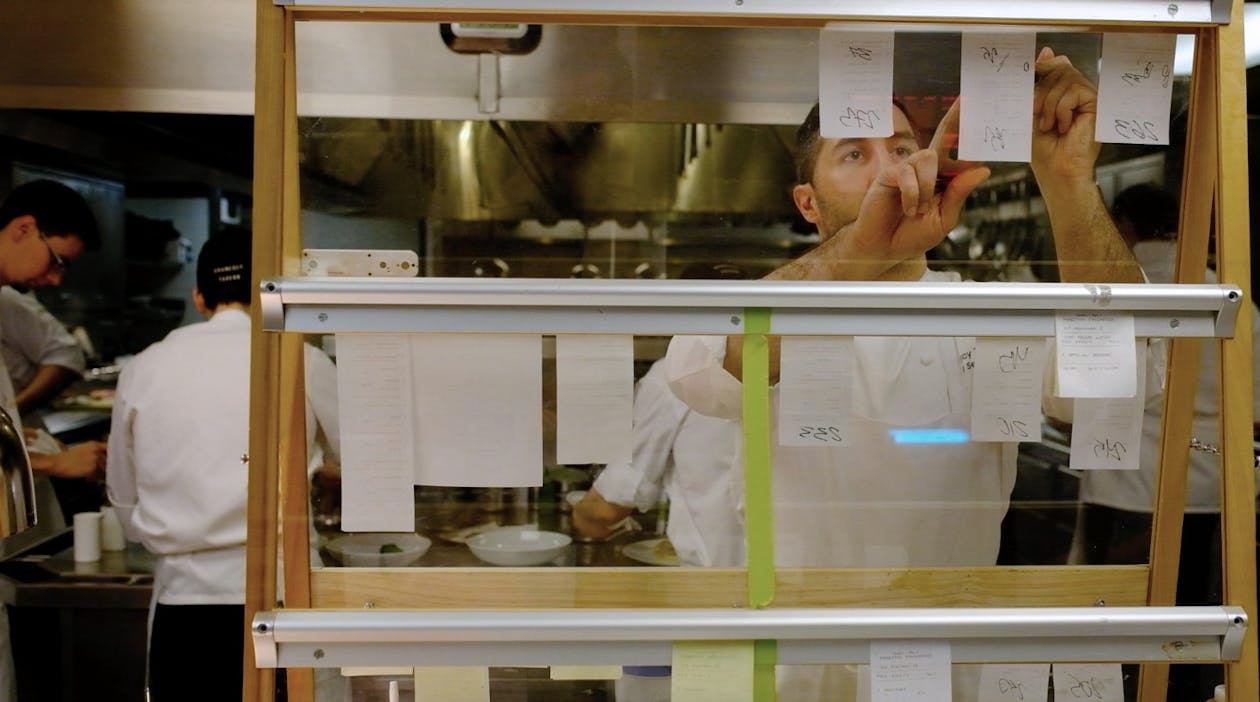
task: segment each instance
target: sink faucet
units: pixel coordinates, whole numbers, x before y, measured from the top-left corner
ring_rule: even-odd
[[[0,538],[6,538],[30,528],[37,522],[33,476],[29,457],[21,432],[9,414],[0,407],[0,489],[4,493],[0,503]]]

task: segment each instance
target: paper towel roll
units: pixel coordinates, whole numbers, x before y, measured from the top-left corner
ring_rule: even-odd
[[[103,551],[121,551],[126,549],[126,542],[121,523],[115,510],[109,506],[103,506],[101,510],[101,547]]]
[[[82,512],[74,515],[73,524],[73,541],[74,561],[79,562],[89,562],[101,560],[101,528],[102,516],[100,512]]]

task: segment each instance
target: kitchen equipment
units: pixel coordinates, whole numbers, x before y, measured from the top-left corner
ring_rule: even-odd
[[[0,502],[0,538],[5,538],[26,530],[36,524],[35,496],[33,476],[27,451],[20,432],[9,415],[0,408],[0,488],[3,492],[3,498]]]
[[[562,554],[572,541],[571,537],[562,533],[538,530],[532,526],[499,529],[476,535],[467,541],[468,547],[478,558],[493,565],[510,566],[530,566],[548,563]]]

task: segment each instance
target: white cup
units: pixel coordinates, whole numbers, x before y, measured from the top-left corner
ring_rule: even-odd
[[[103,551],[121,551],[126,549],[126,541],[121,523],[115,510],[109,506],[102,506],[101,511],[101,547]]]
[[[74,561],[79,562],[92,562],[100,560],[101,554],[101,528],[102,516],[100,512],[82,512],[74,515],[73,524],[73,541]]]

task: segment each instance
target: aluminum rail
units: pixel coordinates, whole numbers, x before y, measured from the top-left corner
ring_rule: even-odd
[[[275,0],[276,5],[317,8],[382,9],[426,9],[451,11],[543,13],[556,16],[556,22],[565,22],[564,13],[623,15],[658,14],[663,25],[671,15],[705,15],[717,17],[790,17],[832,19],[851,17],[863,19],[901,19],[956,20],[1067,21],[1079,24],[1098,22],[1147,22],[1177,24],[1228,23],[1233,0],[1040,0],[1030,3],[1013,3],[1008,0],[958,0],[948,3],[931,0],[883,0],[877,3],[838,0],[685,0],[669,2],[658,0]]]
[[[953,662],[1218,662],[1239,660],[1247,619],[1243,608],[1228,606],[1186,606],[1180,607],[948,608],[906,609],[575,609],[538,611],[282,610],[257,613],[252,625],[256,665],[263,668],[365,665],[412,666],[470,665],[489,666],[536,665],[670,665],[673,641],[777,640],[778,662],[788,664],[867,663],[870,641],[894,639],[948,640]]]
[[[316,333],[352,332],[515,333],[742,334],[745,308],[772,309],[771,333],[787,335],[826,334],[924,336],[1054,336],[1056,311],[1108,311],[1133,313],[1138,337],[1231,337],[1243,294],[1232,285],[1126,284],[866,282],[531,279],[288,277],[262,281],[261,306],[265,330]]]

